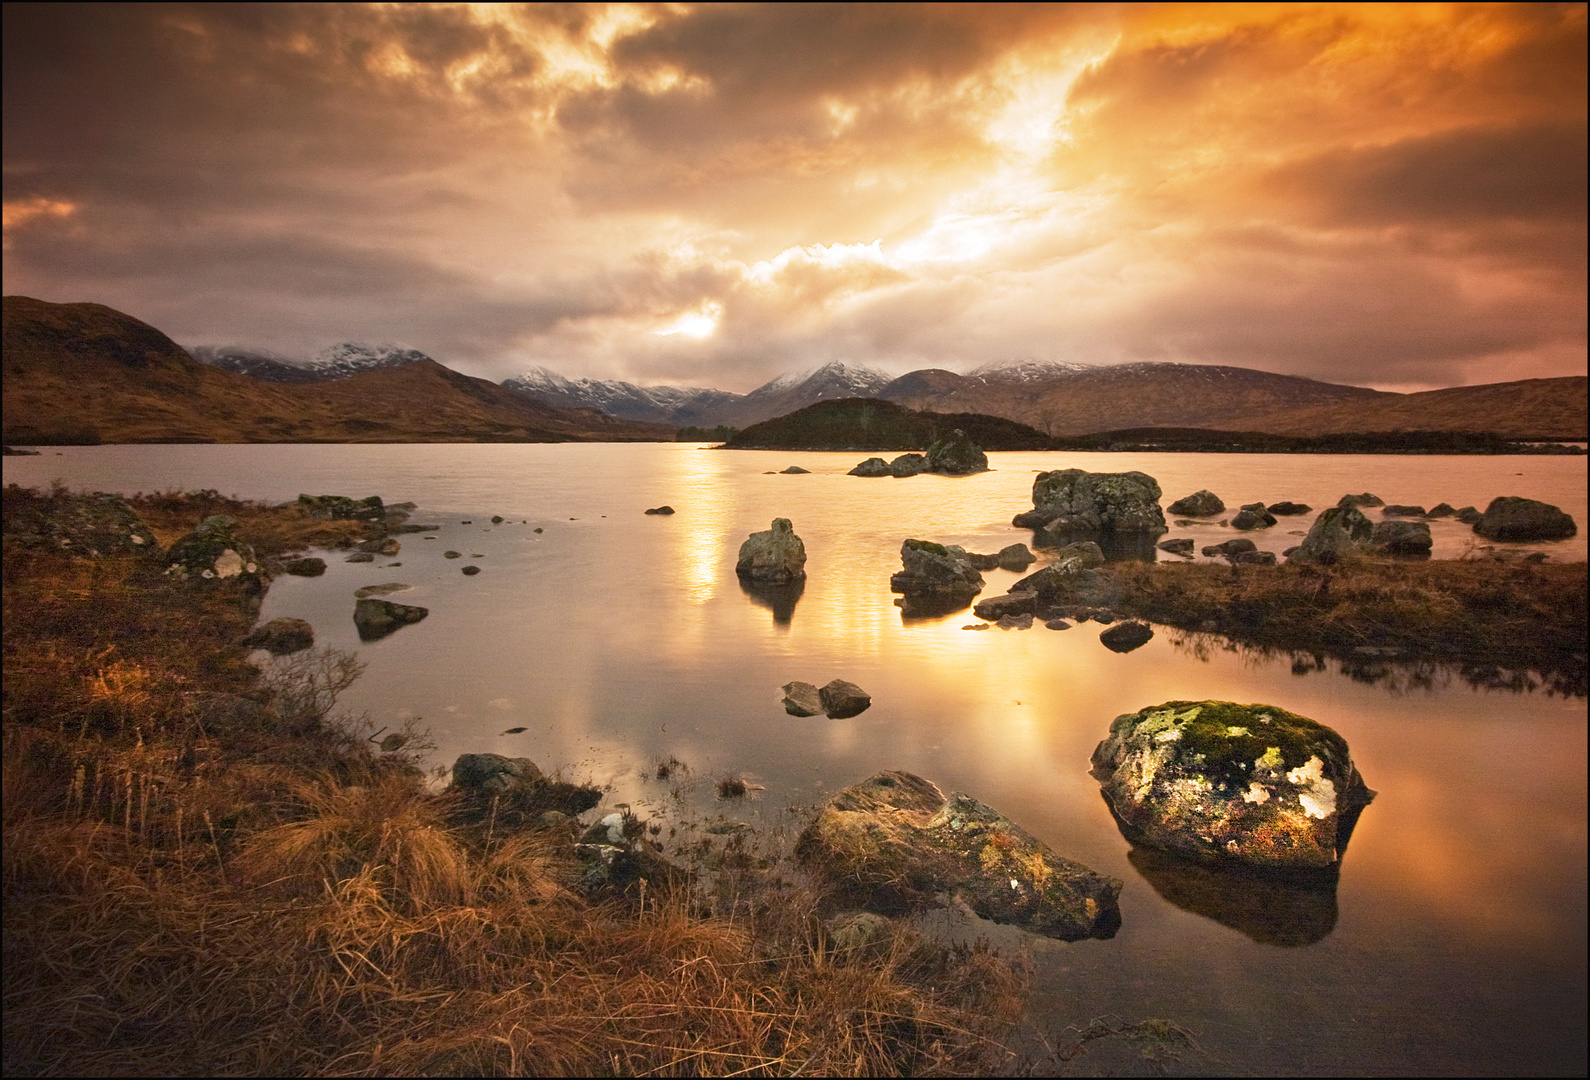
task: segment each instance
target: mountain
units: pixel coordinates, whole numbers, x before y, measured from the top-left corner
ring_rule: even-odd
[[[397,363],[399,352],[341,346],[324,356],[328,364],[359,369],[341,377],[305,382],[268,381],[197,361],[156,328],[112,308],[92,303],[55,304],[19,295],[3,299],[3,438],[9,443],[94,442],[407,442],[665,440],[672,438],[672,428],[615,419],[592,410],[568,410],[532,401],[488,381],[464,376],[420,354]]]
[[[505,380],[501,386],[549,404],[572,408],[593,408],[611,416],[632,420],[665,423],[676,426],[712,426],[722,422],[717,418],[744,400],[744,395],[704,388],[661,386],[648,388],[621,381],[584,379],[570,380],[544,367],[538,367],[518,377]]]
[[[788,414],[751,425],[723,443],[725,449],[900,451],[925,450],[936,440],[959,428],[983,450],[1049,450],[1050,439],[1036,430],[1008,419],[974,414],[947,414],[916,411],[876,397],[836,399],[815,403]]]
[[[319,382],[345,378],[370,370],[398,366],[431,358],[419,351],[398,346],[373,346],[361,343],[342,343],[324,350],[313,359],[300,360],[267,351],[237,346],[198,346],[187,350],[192,357],[200,362],[269,382],[294,383]]]
[[[585,379],[571,380],[540,366],[501,385],[543,402],[571,407],[594,408],[614,416],[686,426],[712,427],[721,424],[740,427],[781,416],[822,400],[876,396],[890,381],[888,376],[869,368],[836,361],[811,370],[784,374],[744,395],[702,388],[640,387],[628,382]]]

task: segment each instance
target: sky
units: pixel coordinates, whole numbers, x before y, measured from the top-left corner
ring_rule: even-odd
[[[840,360],[898,373],[1031,358],[1090,364],[1149,361],[1227,364],[1400,391],[1586,373],[1586,5],[990,5],[6,4],[4,16],[4,291],[48,300],[102,302],[155,325],[184,345],[246,345],[302,357],[343,340],[410,345],[461,371],[497,381],[541,365],[565,375],[748,390],[778,374]]]

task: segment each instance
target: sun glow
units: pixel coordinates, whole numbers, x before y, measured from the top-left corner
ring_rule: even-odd
[[[723,310],[722,304],[715,302],[707,302],[697,309],[681,315],[672,323],[666,327],[653,331],[657,336],[668,336],[681,335],[699,340],[709,337],[716,329]]]

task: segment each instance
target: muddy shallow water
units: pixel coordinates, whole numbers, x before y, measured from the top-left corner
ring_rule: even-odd
[[[1235,506],[1288,499],[1325,507],[1347,492],[1371,491],[1391,503],[1483,505],[1503,493],[1545,499],[1586,523],[1585,458],[1537,457],[993,454],[994,472],[968,478],[857,479],[844,472],[867,454],[733,453],[676,445],[85,447],[4,460],[6,481],[132,492],[194,486],[276,501],[307,491],[414,501],[434,531],[403,536],[399,555],[351,565],[332,554],[324,578],[276,580],[262,614],[308,618],[322,643],[356,651],[369,668],[342,703],[387,726],[421,717],[443,765],[464,751],[508,752],[611,787],[607,798],[669,817],[707,811],[765,824],[881,769],[905,769],[989,803],[1062,853],[1125,881],[1116,938],[1063,944],[941,913],[939,926],[1029,951],[1038,970],[1029,1037],[1055,1039],[1098,1018],[1170,1020],[1196,1037],[1179,1061],[1153,1063],[1102,1043],[1071,1062],[1072,1069],[1332,1074],[1583,1073],[1585,1066],[1586,712],[1584,699],[1472,687],[1448,670],[1365,672],[1246,653],[1160,629],[1146,646],[1123,655],[1104,649],[1091,622],[1066,631],[967,631],[971,613],[904,621],[887,588],[903,537],[915,536],[989,552],[1032,535],[1010,526],[1040,468],[1140,469],[1158,478],[1167,502],[1207,486]],[[1272,703],[1335,727],[1378,797],[1359,821],[1335,893],[1309,893],[1194,874],[1126,844],[1087,773],[1089,756],[1115,716],[1167,700],[1204,698]],[[741,540],[786,516],[807,545],[809,581],[798,597],[776,606],[741,589],[732,567]],[[777,703],[781,683],[841,678],[871,692],[873,708],[847,720],[790,718]],[[411,586],[388,599],[430,608],[425,621],[363,644],[352,627],[353,589],[387,581]],[[1434,523],[1438,558],[1477,547],[1473,532],[1454,522]],[[1275,551],[1296,543],[1308,515],[1248,536]],[[753,785],[749,800],[718,804],[713,781],[734,774]],[[1583,561],[1584,534],[1543,548],[1556,560]],[[1208,544],[1235,534],[1211,524],[1171,531]],[[657,782],[655,765],[671,757],[688,765],[684,781]],[[990,570],[984,596],[1004,591],[1018,574]],[[679,511],[669,518],[641,513],[665,502]],[[767,474],[796,463],[809,475]]]

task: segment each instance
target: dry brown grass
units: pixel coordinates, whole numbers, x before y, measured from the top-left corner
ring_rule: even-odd
[[[1413,561],[1358,557],[1324,567],[1297,565],[1227,567],[1213,564],[1114,564],[1109,571],[1126,589],[1119,611],[1176,627],[1225,635],[1239,642],[1268,648],[1348,655],[1367,648],[1408,658],[1535,670],[1567,680],[1563,686],[1584,693],[1587,581],[1585,565],[1481,560]]]
[[[595,899],[581,895],[568,833],[472,824],[447,800],[428,794],[410,756],[375,753],[357,724],[281,722],[282,712],[204,719],[191,707],[194,693],[299,701],[298,713],[329,712],[336,697],[338,658],[318,656],[268,685],[233,644],[247,630],[246,596],[223,585],[200,591],[168,581],[135,559],[88,561],[6,552],[4,728],[4,1068],[7,1074],[125,1075],[394,1073],[615,1074],[958,1073],[998,1071],[1011,1061],[999,1038],[1020,1013],[1023,977],[988,951],[938,948],[897,929],[879,954],[836,954],[816,913],[823,899],[760,869],[724,869],[713,888],[697,883]]]

